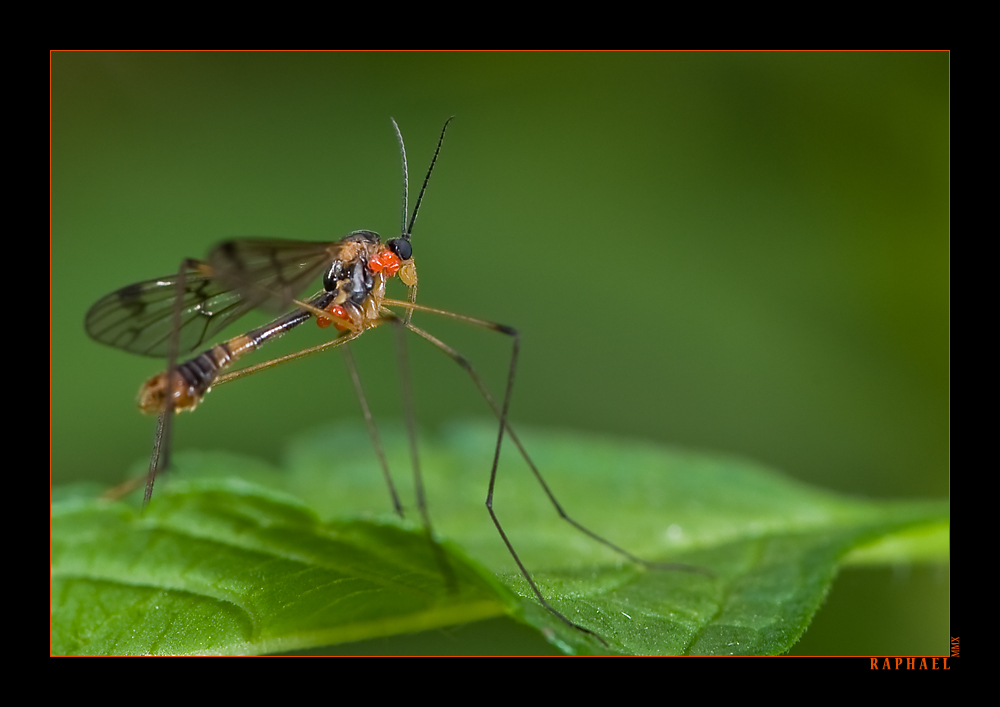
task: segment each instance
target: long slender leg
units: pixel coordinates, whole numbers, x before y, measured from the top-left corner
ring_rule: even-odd
[[[464,357],[452,348],[424,330],[409,324],[409,329],[427,340],[454,360],[466,370],[498,419],[502,421],[503,426],[538,482],[561,518],[584,534],[634,562],[653,569],[685,571],[714,576],[710,571],[699,567],[678,563],[662,563],[643,559],[592,531],[568,515],[546,482],[521,441],[496,403],[492,395],[476,371]],[[393,306],[408,307],[454,318],[514,337],[514,347],[508,381],[511,386],[515,372],[519,347],[519,333],[511,327],[445,311],[394,300],[387,303]]]
[[[172,440],[173,414],[173,406],[168,404],[168,409],[159,414],[154,435],[154,444],[146,480],[142,506],[144,510],[148,505],[152,495],[153,488],[157,474],[168,469],[170,462],[170,448]],[[172,381],[173,371],[167,381]]]
[[[157,474],[169,468],[175,400],[173,394],[176,379],[179,375],[177,363],[180,335],[180,322],[185,286],[186,274],[189,268],[197,267],[197,261],[185,258],[181,263],[175,288],[175,300],[172,317],[172,326],[168,350],[167,385],[167,394],[164,409],[158,417],[149,469],[146,479],[146,484],[142,506],[144,510],[149,504]]]
[[[148,504],[153,482],[158,473],[166,470],[169,462],[170,436],[172,424],[173,398],[167,402],[171,409],[162,411],[157,419],[149,471],[146,476],[129,479],[105,492],[101,497],[110,500],[117,500],[129,494],[144,484],[147,486],[144,505]],[[327,342],[280,357],[242,368],[219,377],[215,382],[213,387],[313,354],[344,345],[360,336],[361,332],[352,332]],[[174,361],[174,375],[178,375]],[[391,486],[390,493],[395,490]]]
[[[261,371],[336,347],[342,346],[359,337],[362,332],[350,332],[342,335],[336,339],[283,356],[239,369],[223,375],[216,380],[213,386],[214,387],[251,375]]]
[[[215,385],[219,385],[316,353],[335,347],[342,346],[346,365],[362,410],[371,439],[382,469],[390,494],[395,512],[402,518],[404,514],[401,502],[393,481],[373,417],[369,408],[354,358],[347,344],[361,335],[362,331],[345,334],[331,341],[258,364],[234,371],[219,377]]]
[[[400,373],[404,412],[406,423],[414,481],[416,503],[426,530],[430,531],[431,526],[426,503],[426,497],[420,468],[415,425],[415,414],[404,332],[399,319],[394,319],[394,327],[396,334],[398,365]]]
[[[390,494],[395,512],[402,518],[404,517],[403,508],[393,481],[374,420],[367,402],[353,355],[349,346],[343,346],[343,352],[345,361],[363,413],[370,437],[380,463]]]
[[[116,501],[128,495],[140,487],[149,483],[149,471],[147,475],[128,479],[101,494],[101,498],[111,501]],[[163,439],[163,429],[166,419],[166,412],[158,414],[154,437],[154,441],[150,464],[150,472],[154,469],[160,469],[159,461]]]
[[[404,324],[400,317],[389,310],[384,310],[384,318],[373,325],[378,326],[386,322],[393,322],[397,330],[399,362],[413,469],[417,503],[425,530],[443,574],[449,587],[455,587],[454,573],[433,537],[432,527],[428,511],[416,443],[416,434],[409,372],[405,346]],[[216,386],[310,355],[335,347],[343,346],[361,335],[361,331],[342,334],[339,338],[293,353],[231,372],[219,377],[215,382]],[[396,511],[402,516],[402,508],[388,469],[370,410],[363,392],[352,355],[345,345],[345,358],[375,446],[383,468]]]
[[[491,471],[486,504],[487,509],[496,528],[508,550],[538,601],[551,613],[569,626],[593,636],[607,646],[605,639],[595,632],[572,621],[552,606],[544,596],[518,555],[503,528],[493,508],[493,498],[502,440],[505,429],[509,431],[506,420],[513,387],[520,342],[519,332],[510,328],[494,325],[498,331],[508,333],[514,337],[514,342],[503,405],[499,411],[481,379],[467,359],[429,333],[411,324],[406,324],[407,328],[426,339],[443,351],[470,374],[473,380],[497,415],[500,422],[497,441]],[[552,499],[551,493],[542,480],[543,486]],[[541,479],[536,470],[536,476]]]
[[[406,346],[405,327],[409,325],[389,311],[396,333],[397,347],[404,411],[407,428],[414,482],[416,501],[426,535],[433,554],[445,580],[446,586],[451,593],[457,590],[457,582],[454,572],[434,538],[430,515],[427,507],[425,490],[419,460],[415,420],[415,412]]]

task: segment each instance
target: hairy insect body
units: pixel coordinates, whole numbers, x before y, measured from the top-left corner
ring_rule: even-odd
[[[359,231],[349,235],[330,247],[331,262],[323,277],[324,289],[307,302],[313,308],[331,313],[331,318],[317,317],[313,311],[297,309],[259,328],[221,343],[178,365],[171,384],[167,372],[160,373],[148,380],[139,390],[138,403],[140,410],[147,414],[159,414],[166,410],[168,399],[173,398],[172,408],[177,412],[195,409],[222,373],[241,357],[255,350],[266,341],[278,337],[315,316],[320,327],[334,325],[342,334],[359,333],[385,322],[382,309],[387,281],[398,274],[407,287],[414,288],[417,282],[415,266],[412,257],[403,261],[390,245],[382,244],[378,234],[368,231]],[[232,253],[234,248],[224,243],[218,251]]]

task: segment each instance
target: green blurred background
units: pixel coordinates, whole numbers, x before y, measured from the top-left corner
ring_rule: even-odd
[[[412,182],[422,178],[444,119],[456,114],[414,232],[422,303],[517,326],[524,338],[512,415],[517,424],[646,439],[749,457],[828,489],[877,498],[944,497],[948,492],[948,227],[949,55],[937,53],[54,53],[52,59],[51,282],[51,481],[118,480],[150,450],[153,422],[135,410],[135,390],[162,365],[95,344],[83,332],[84,313],[97,298],[128,283],[174,272],[183,256],[199,257],[223,237],[254,235],[330,241],[360,227],[398,235],[401,167],[389,117],[396,117],[407,143]],[[195,414],[178,417],[177,449],[228,449],[278,461],[288,439],[321,421],[359,418],[340,356],[327,354],[271,371],[215,392]],[[947,573],[939,568],[846,572],[802,648],[811,653],[945,653],[947,646]],[[416,338],[410,344],[420,425],[429,432],[449,420],[488,413],[466,377],[452,362]],[[373,331],[355,346],[374,412],[394,420],[401,412],[391,331]],[[510,347],[506,338],[422,314],[416,320],[469,356],[499,391]],[[323,339],[315,326],[271,346],[277,355]],[[839,597],[860,582],[857,601],[841,609]]]

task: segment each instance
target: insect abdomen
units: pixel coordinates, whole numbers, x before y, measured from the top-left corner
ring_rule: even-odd
[[[227,342],[222,343],[179,365],[176,370],[172,386],[168,386],[166,371],[148,380],[139,391],[138,402],[141,411],[148,414],[159,414],[166,409],[168,397],[168,387],[172,387],[173,408],[177,412],[194,409],[211,388],[221,371],[230,365],[237,357],[257,347],[245,336],[241,336]]]
[[[278,337],[311,318],[311,314],[302,310],[296,310],[264,326],[212,347],[195,357],[177,366],[172,388],[173,409],[178,412],[195,409],[214,384],[222,371],[242,356],[253,351],[267,340]],[[139,389],[138,402],[141,411],[147,414],[159,414],[166,409],[168,397],[167,373],[163,372],[150,379]],[[333,299],[333,293],[324,293],[312,301],[312,305],[323,308]]]

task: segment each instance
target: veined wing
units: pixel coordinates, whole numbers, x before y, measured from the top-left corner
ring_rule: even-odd
[[[209,253],[207,261],[215,279],[228,289],[236,290],[253,307],[276,313],[287,311],[293,300],[300,295],[313,280],[323,273],[343,247],[340,242],[315,242],[272,239],[245,238],[227,241],[218,245]]]
[[[136,354],[154,357],[168,357],[176,300],[178,275],[174,274],[129,285],[102,298],[90,308],[85,319],[85,330],[96,341]],[[185,274],[180,316],[179,354],[186,354],[196,349],[217,332],[253,308],[239,292],[226,287],[211,276],[209,268],[203,263],[196,263],[196,269]]]
[[[190,261],[190,266],[184,277],[182,301],[180,305],[180,329],[178,355],[193,352],[222,329],[256,307],[274,312],[287,310],[293,301],[329,264],[341,248],[340,243],[332,243],[246,238],[223,242],[211,250],[207,262]],[[130,285],[102,298],[87,313],[85,323],[86,332],[96,341],[136,354],[154,357],[167,357],[169,350],[179,276],[175,274]]]

